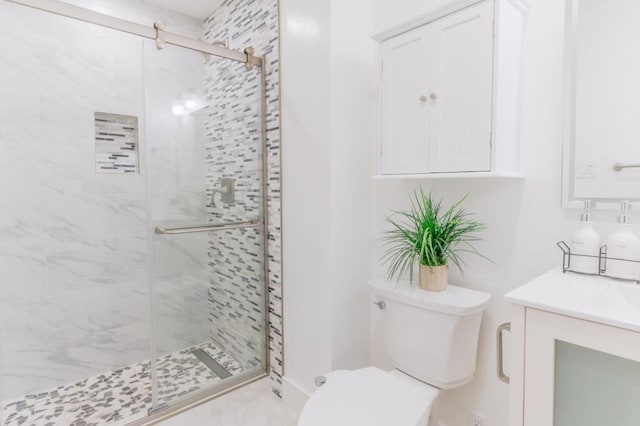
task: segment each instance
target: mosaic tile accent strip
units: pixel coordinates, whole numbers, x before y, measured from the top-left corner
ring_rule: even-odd
[[[85,379],[50,390],[28,395],[21,399],[7,402],[3,406],[6,426],[37,426],[70,425],[83,426],[113,424],[123,424],[146,416],[148,411],[152,407],[151,386],[151,367],[149,361],[131,365],[118,370]],[[206,342],[162,357],[158,362],[159,404],[167,403],[193,392],[221,381],[215,374],[192,353],[193,349],[201,348],[234,376],[243,370],[237,362],[210,342]]]
[[[136,173],[139,171],[138,162],[138,117],[122,115],[97,112],[95,114],[95,139],[96,173]]]
[[[235,358],[247,369],[261,365],[266,358],[265,335],[264,289],[263,246],[263,231],[259,229],[246,229],[217,233],[211,236],[209,252],[214,260],[210,264],[212,275],[209,297],[211,326],[211,338]],[[218,259],[225,259],[221,263]]]
[[[204,38],[208,41],[229,38],[231,49],[240,50],[253,45],[257,55],[266,55],[266,135],[268,174],[267,190],[268,287],[269,340],[271,375],[274,393],[280,395],[283,370],[282,321],[280,165],[280,124],[278,0],[226,0],[215,13],[204,21]],[[255,145],[258,135],[244,133],[240,125],[261,130],[247,115],[254,112],[259,81],[257,72],[242,72],[241,64],[233,65],[229,61],[209,60],[205,85],[209,102],[207,125],[207,179],[211,186],[223,177],[235,178],[241,192],[240,203],[226,206],[221,204],[209,209],[210,221],[254,218],[258,216],[262,200],[261,174],[262,160],[260,147]],[[251,354],[256,354],[255,337],[262,331],[255,304],[260,296],[256,280],[259,276],[255,261],[261,254],[262,237],[253,231],[234,236],[217,235],[211,238],[209,254],[211,261],[211,302],[212,338],[227,351],[251,364]],[[219,318],[225,318],[230,326],[220,327]]]

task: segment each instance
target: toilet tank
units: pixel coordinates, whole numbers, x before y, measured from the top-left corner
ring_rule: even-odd
[[[395,368],[422,381],[442,389],[450,389],[464,384],[472,379],[475,371],[479,331],[483,312],[489,302],[491,296],[487,293],[450,285],[442,292],[428,292],[420,289],[415,283],[412,287],[407,281],[398,283],[381,280],[371,282],[375,302],[384,301],[384,308],[379,311],[381,330],[387,355]]]

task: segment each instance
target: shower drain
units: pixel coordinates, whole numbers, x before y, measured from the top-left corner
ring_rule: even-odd
[[[229,371],[216,361],[206,352],[203,349],[199,348],[191,351],[193,355],[194,355],[221,379],[223,379],[233,376]]]

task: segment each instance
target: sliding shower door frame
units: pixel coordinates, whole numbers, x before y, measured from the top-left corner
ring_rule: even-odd
[[[258,221],[263,230],[263,279],[264,344],[265,352],[264,371],[256,375],[242,375],[224,380],[223,386],[217,386],[213,389],[203,389],[179,401],[175,404],[157,411],[150,410],[147,416],[129,423],[134,426],[154,424],[251,383],[269,376],[271,361],[269,339],[269,288],[268,181],[269,172],[268,168],[266,94],[266,56],[253,56],[253,48],[247,48],[245,53],[236,51],[188,37],[162,30],[162,41],[167,44],[247,64],[247,69],[259,66],[261,86],[260,90],[262,162],[262,189],[263,193],[262,220]],[[157,41],[160,37],[158,29],[90,10],[57,0],[6,0],[13,3],[130,34]],[[149,221],[149,242],[153,237],[156,228]],[[257,227],[253,223],[246,227]],[[153,394],[154,406],[157,398]]]
[[[268,190],[269,173],[267,151],[267,111],[266,92],[267,74],[264,66],[260,66],[260,112],[262,160],[262,220],[217,225],[189,226],[178,228],[170,228],[158,227],[149,219],[149,252],[152,253],[153,237],[161,235],[176,235],[230,229],[239,229],[262,228],[263,254],[263,310],[264,332],[263,338],[265,351],[264,370],[257,374],[242,374],[228,378],[214,386],[196,391],[191,395],[178,400],[175,404],[158,407],[157,394],[157,374],[155,348],[152,357],[152,386],[154,390],[152,394],[153,402],[147,416],[128,424],[132,426],[151,425],[184,412],[256,381],[269,377],[271,362],[271,350],[269,342],[269,279]],[[259,58],[259,64],[266,64],[266,55]],[[153,261],[151,253],[149,259],[149,271],[152,270]],[[147,181],[147,186],[151,187],[151,182]],[[150,274],[149,279],[150,287],[152,279]],[[151,340],[155,339],[153,331]],[[148,173],[146,179],[151,179]]]
[[[225,379],[221,384],[210,389],[204,388],[170,406],[154,409],[157,405],[156,392],[153,392],[153,405],[147,416],[129,424],[131,426],[142,426],[155,424],[163,420],[167,419],[259,380],[269,377],[271,358],[269,340],[269,253],[268,246],[269,242],[268,233],[268,162],[266,141],[267,137],[266,90],[266,67],[260,66],[260,78],[261,86],[260,91],[262,159],[262,173],[263,211],[262,220],[229,225],[233,229],[241,229],[262,227],[263,247],[263,292],[265,296],[263,300],[263,309],[265,354],[264,371],[256,375],[246,375],[242,374]],[[171,234],[170,230],[156,227],[151,223],[149,239],[150,245],[153,234]],[[155,376],[157,372],[154,367],[152,371],[154,388],[157,381]],[[266,57],[262,56],[260,60],[260,64],[266,64]],[[151,363],[155,366],[156,358],[154,355]]]
[[[192,395],[165,409],[154,412],[150,412],[147,416],[138,420],[128,423],[128,426],[149,426],[170,418],[190,410],[202,404],[232,392],[257,381],[268,377],[268,372],[252,377],[247,378],[240,376],[226,379],[225,386],[217,388],[215,392],[205,389],[196,392]]]
[[[248,66],[263,67],[263,58],[252,56],[251,51],[241,52],[174,33],[122,19],[56,0],[7,0],[7,1],[93,24],[153,40],[160,40],[164,43],[244,63]]]

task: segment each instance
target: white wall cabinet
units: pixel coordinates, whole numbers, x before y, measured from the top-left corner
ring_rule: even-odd
[[[444,9],[422,18],[420,26],[415,22],[378,36],[382,47],[381,142],[380,173],[386,175],[435,174],[469,172],[517,172],[517,163],[520,55],[525,8],[516,2],[505,0],[486,0],[479,2],[468,1],[458,2],[458,10]]]

